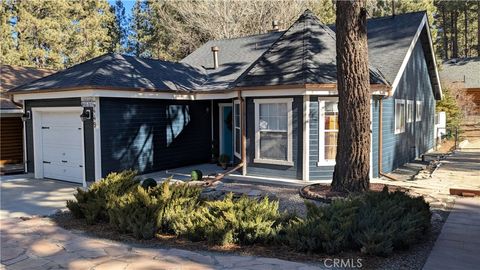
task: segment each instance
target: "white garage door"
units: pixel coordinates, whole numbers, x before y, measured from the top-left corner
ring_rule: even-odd
[[[79,116],[79,112],[42,112],[41,122],[43,170],[43,177],[73,182],[83,183],[83,154],[82,139],[83,133],[81,120]]]

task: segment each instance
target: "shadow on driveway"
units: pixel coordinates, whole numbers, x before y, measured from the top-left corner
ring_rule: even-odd
[[[1,177],[0,186],[1,199],[0,212],[0,219],[36,215],[41,216],[53,214],[56,210],[65,208],[66,200],[74,198],[73,195],[77,187],[81,187],[81,185],[60,181],[45,179],[34,179],[31,175],[23,174],[24,175],[4,176]]]

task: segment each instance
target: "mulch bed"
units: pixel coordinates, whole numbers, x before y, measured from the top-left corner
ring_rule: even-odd
[[[333,200],[339,199],[343,199],[349,196],[351,193],[344,192],[340,192],[332,191],[330,184],[313,184],[306,186],[302,187],[299,192],[301,197],[308,199],[320,201],[325,203],[329,203]],[[393,192],[399,190],[404,192],[408,191],[408,189],[397,186],[392,185],[388,185],[376,183],[370,183],[369,187],[370,191],[378,192],[382,191],[386,186],[389,192]]]

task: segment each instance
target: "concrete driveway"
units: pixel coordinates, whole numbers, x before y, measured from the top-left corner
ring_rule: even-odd
[[[1,199],[0,212],[0,219],[27,216],[41,216],[53,214],[56,210],[65,208],[65,204],[66,200],[74,198],[75,189],[81,185],[59,181],[44,179],[34,179],[31,174],[2,176],[0,182],[0,195]]]

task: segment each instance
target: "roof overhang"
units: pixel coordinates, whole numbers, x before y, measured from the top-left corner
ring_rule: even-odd
[[[430,79],[434,93],[435,99],[439,100],[443,97],[441,85],[432,41],[431,34],[429,26],[427,14],[425,13],[423,18],[411,43],[403,60],[399,70],[392,84],[392,95],[394,94],[399,84],[408,63],[415,47],[415,46],[420,38],[422,43],[427,64],[429,73]],[[422,33],[426,28],[426,35],[424,39],[422,39]]]

